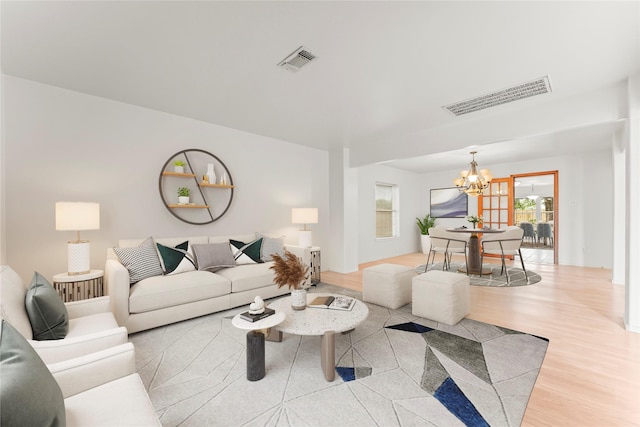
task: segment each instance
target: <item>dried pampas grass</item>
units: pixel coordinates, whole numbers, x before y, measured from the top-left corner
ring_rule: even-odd
[[[301,259],[291,252],[285,249],[283,257],[277,254],[272,254],[274,265],[269,268],[275,270],[274,283],[279,287],[287,286],[291,289],[304,289],[308,278],[309,268]]]

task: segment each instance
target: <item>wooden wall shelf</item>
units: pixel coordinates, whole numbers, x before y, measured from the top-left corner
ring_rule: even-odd
[[[163,204],[173,216],[188,224],[203,225],[213,222],[222,217],[228,210],[232,202],[235,188],[230,172],[224,163],[216,156],[206,151],[198,149],[187,149],[176,153],[168,159],[162,168],[159,177],[159,189]],[[217,174],[224,174],[227,180],[225,184],[208,183],[201,179],[209,164],[213,164]],[[176,204],[178,187],[184,187],[191,188],[191,201],[195,203],[185,204]],[[176,159],[186,162],[185,173],[173,172],[173,163]],[[192,185],[183,179],[192,180]]]
[[[200,181],[199,186],[204,187],[216,188],[225,189],[230,189],[235,188],[233,185],[213,184],[206,182],[201,182]]]
[[[207,208],[211,207],[209,205],[181,204],[171,204],[167,206],[171,208],[187,208],[198,209]]]
[[[167,176],[171,176],[189,178],[195,178],[196,175],[195,174],[185,173],[181,173],[169,171],[164,171],[163,170],[162,175]]]

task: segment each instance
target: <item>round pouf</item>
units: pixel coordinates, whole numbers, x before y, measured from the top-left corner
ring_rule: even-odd
[[[265,377],[265,337],[263,333],[258,331],[251,331],[246,334],[247,354],[247,379],[250,381],[258,381]]]
[[[444,271],[430,271],[412,278],[412,314],[421,317],[450,325],[455,325],[470,313],[470,281],[468,276]]]

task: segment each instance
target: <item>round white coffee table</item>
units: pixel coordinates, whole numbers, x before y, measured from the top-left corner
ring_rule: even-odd
[[[232,325],[240,329],[248,330],[246,338],[247,378],[250,381],[257,381],[264,378],[266,372],[265,367],[265,338],[269,333],[271,328],[282,322],[285,318],[285,312],[277,310],[274,314],[256,322],[250,322],[241,318],[241,313],[236,315],[232,320]]]
[[[281,332],[297,335],[321,335],[321,366],[326,380],[330,382],[335,379],[335,333],[347,332],[352,330],[368,317],[368,309],[367,305],[358,300],[350,311],[321,308],[314,308],[308,307],[303,310],[292,310],[290,296],[272,302],[269,307],[285,314],[286,318],[275,328]],[[333,295],[324,293],[307,293],[307,303],[320,296]]]

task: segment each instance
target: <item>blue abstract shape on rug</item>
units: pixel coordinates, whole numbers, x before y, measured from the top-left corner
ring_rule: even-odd
[[[354,381],[355,380],[364,378],[372,374],[372,367],[362,366],[351,367],[345,366],[337,366],[336,371],[341,378],[342,378],[344,382]]]
[[[336,371],[340,377],[341,377],[344,382],[353,381],[356,379],[355,368],[345,367],[336,367]]]
[[[406,323],[398,324],[396,325],[386,326],[386,328],[391,329],[400,330],[415,333],[423,333],[428,332],[434,329],[427,327],[423,325],[412,322],[408,322]]]
[[[449,376],[442,384],[434,394],[434,397],[467,426],[480,427],[490,427],[486,421],[478,411],[471,401],[466,397],[453,380]]]

